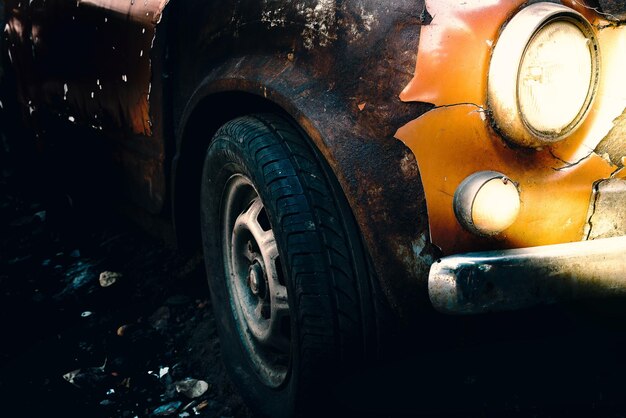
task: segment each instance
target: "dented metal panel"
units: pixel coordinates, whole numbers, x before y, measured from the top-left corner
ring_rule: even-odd
[[[420,26],[429,20],[423,0],[390,0],[383,3],[372,0],[269,0],[173,1],[165,7],[162,1],[89,1],[35,0],[29,3],[11,0],[15,59],[19,54],[23,103],[27,113],[29,101],[37,107],[31,116],[37,120],[48,109],[68,122],[90,126],[114,139],[114,158],[123,173],[132,200],[158,213],[167,195],[164,179],[172,163],[174,210],[178,228],[187,221],[192,232],[199,232],[199,224],[194,224],[199,177],[197,160],[218,125],[245,112],[274,111],[287,114],[304,129],[333,169],[354,212],[384,292],[396,312],[407,314],[427,306],[426,283],[427,271],[435,256],[429,242],[422,187],[414,156],[401,142],[392,140],[396,129],[432,107],[428,104],[402,103],[396,95],[412,78]],[[176,143],[164,132],[177,134]],[[35,42],[28,37],[36,31]]]
[[[109,136],[119,139],[115,152],[117,163],[128,178],[129,194],[136,202],[154,212],[161,210],[165,195],[164,150],[160,130],[152,141],[161,114],[159,105],[151,113],[150,102],[152,83],[151,60],[157,24],[166,5],[166,0],[123,1],[119,0],[36,0],[28,2],[9,0],[6,5],[8,17],[5,33],[9,41],[8,53],[15,68],[19,98],[27,112],[31,124],[45,130],[45,121],[52,116],[99,131],[106,131]]]
[[[396,136],[411,148],[418,162],[426,196],[432,242],[446,254],[482,249],[526,247],[582,240],[594,182],[608,178],[621,167],[621,158],[594,151],[614,127],[614,120],[626,109],[626,86],[621,80],[625,63],[626,31],[624,27],[612,25],[592,8],[575,0],[563,2],[586,16],[594,24],[602,55],[601,79],[597,97],[588,117],[578,129],[564,141],[537,149],[521,148],[511,145],[492,126],[486,94],[486,89],[490,55],[502,26],[522,5],[523,1],[509,0],[465,2],[432,0],[425,3],[434,20],[422,29],[414,78],[399,96],[405,101],[423,101],[433,103],[437,107],[399,129]],[[493,237],[481,237],[464,231],[455,219],[452,207],[452,198],[457,187],[465,177],[479,170],[494,170],[502,172],[518,184],[522,201],[519,218],[509,229]],[[619,160],[616,165],[610,160]]]
[[[156,26],[166,2],[162,0],[138,1],[88,0],[73,2],[57,0],[22,2],[12,1],[6,2],[9,13],[6,32],[10,40],[9,52],[12,58],[20,60],[19,69],[30,71],[22,77],[18,74],[21,90],[21,99],[35,109],[44,106],[50,107],[74,122],[92,125],[100,129],[131,127],[132,133],[148,136],[152,135],[149,111],[149,98],[151,77],[150,64],[150,54]]]
[[[192,164],[184,155],[194,154],[193,144],[209,141],[212,127],[207,114],[219,123],[223,108],[231,109],[227,92],[246,92],[238,104],[234,101],[232,113],[224,112],[224,118],[261,100],[276,104],[296,120],[327,160],[337,176],[363,234],[383,290],[396,311],[406,315],[428,307],[426,288],[427,271],[435,256],[429,242],[422,189],[414,156],[401,142],[392,140],[396,129],[430,108],[428,104],[402,103],[396,95],[411,79],[415,63],[415,49],[421,23],[427,21],[423,2],[411,0],[392,0],[382,3],[373,0],[345,1],[255,1],[247,0],[214,2],[196,1],[170,3],[171,32],[176,38],[172,72],[173,90],[177,92],[174,103],[175,128],[179,132],[178,157],[174,168],[176,176]],[[186,213],[184,208],[195,204],[182,197],[186,190],[193,190],[193,173],[173,190],[182,207],[175,208],[176,213]],[[251,111],[268,111],[260,105]]]
[[[541,304],[593,298],[626,297],[626,260],[623,255],[626,250],[626,236],[596,240],[529,248],[463,254],[446,257],[434,264],[430,272],[429,291],[431,301],[438,311],[453,314],[472,314],[526,308]]]
[[[269,0],[177,1],[151,0],[143,1],[87,0],[75,2],[56,0],[8,1],[10,50],[18,75],[20,98],[28,115],[38,124],[44,112],[105,132],[115,143],[113,158],[130,183],[128,195],[157,214],[170,192],[165,186],[171,162],[175,217],[193,229],[202,152],[216,129],[230,118],[249,112],[270,111],[288,114],[307,134],[334,171],[354,213],[385,295],[398,313],[411,315],[425,298],[428,268],[441,255],[473,250],[513,248],[582,240],[585,227],[597,214],[588,211],[594,187],[602,179],[623,178],[623,113],[626,106],[626,85],[621,78],[626,64],[626,28],[605,16],[609,2],[602,3],[603,11],[574,0],[563,0],[593,23],[602,53],[601,84],[589,115],[573,136],[558,144],[538,149],[514,147],[493,126],[486,95],[490,57],[502,27],[525,3],[520,0],[389,0],[383,4],[373,0]],[[453,192],[465,177],[480,170],[498,170],[518,183],[523,204],[517,222],[503,233],[489,238],[472,235],[458,225],[452,207]]]

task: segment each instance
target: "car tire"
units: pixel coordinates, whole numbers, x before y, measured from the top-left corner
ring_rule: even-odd
[[[205,157],[201,193],[201,218],[204,253],[211,295],[224,361],[234,381],[253,410],[265,416],[301,416],[333,412],[332,383],[364,361],[373,349],[375,316],[366,259],[356,224],[338,185],[324,161],[295,126],[275,115],[251,115],[232,120],[219,129],[209,146]]]

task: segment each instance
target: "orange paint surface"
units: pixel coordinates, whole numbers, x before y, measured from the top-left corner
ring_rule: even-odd
[[[432,0],[426,2],[427,9],[433,18],[431,24],[423,26],[421,30],[415,76],[400,95],[402,101],[419,101],[432,103],[438,106],[460,103],[472,103],[482,105],[486,104],[487,78],[488,66],[493,44],[501,25],[525,1],[519,0],[500,1],[486,0],[469,1],[453,0]]]
[[[416,155],[426,195],[432,242],[439,246],[445,254],[491,248],[510,248],[543,245],[580,240],[585,222],[593,184],[597,179],[610,176],[615,168],[594,153],[576,165],[568,164],[552,156],[549,151],[524,150],[509,148],[485,123],[484,114],[473,105],[459,105],[435,110],[401,128],[397,134]],[[465,231],[456,220],[453,210],[452,201],[456,189],[463,179],[475,172],[482,170],[493,170],[501,172],[513,179],[518,185],[522,199],[519,217],[514,224],[500,235],[490,238],[479,237]],[[463,119],[463,124],[449,122]]]
[[[601,82],[596,100],[585,122],[566,140],[540,150],[511,147],[491,127],[487,109],[487,78],[491,52],[501,27],[516,12],[523,2],[518,0],[489,0],[469,2],[459,0],[427,1],[427,8],[434,21],[422,28],[415,75],[399,97],[404,101],[418,101],[434,103],[437,107],[399,129],[396,136],[412,150],[417,159],[426,197],[432,242],[448,254],[484,249],[527,247],[582,240],[594,182],[611,176],[618,168],[592,151],[612,127],[612,121],[626,108],[626,83],[619,82],[624,66],[622,48],[626,43],[626,30],[613,27],[600,30],[597,34],[602,53]],[[456,220],[452,204],[454,193],[461,181],[471,174],[483,170],[494,170],[504,173],[519,185],[522,203],[519,217],[513,225],[502,233],[493,237],[479,237],[464,230]],[[596,13],[575,0],[562,2],[573,7],[592,22],[604,22]]]

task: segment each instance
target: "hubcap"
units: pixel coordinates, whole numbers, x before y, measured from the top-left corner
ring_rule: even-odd
[[[262,268],[259,263],[255,262],[249,267],[248,274],[248,283],[252,294],[258,297],[263,297],[263,293],[265,289],[264,279],[263,272]]]
[[[289,309],[286,285],[281,271],[277,244],[263,203],[248,177],[238,174],[230,178],[226,186],[223,200],[222,223],[222,246],[225,259],[226,279],[232,312],[242,343],[255,370],[263,382],[270,387],[278,387],[284,382],[288,369],[290,345]]]

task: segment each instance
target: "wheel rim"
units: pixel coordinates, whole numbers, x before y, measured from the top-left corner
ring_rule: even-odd
[[[290,344],[289,307],[287,295],[287,290],[281,268],[277,244],[262,202],[251,181],[240,173],[231,177],[227,183],[223,197],[222,226],[222,245],[224,257],[225,275],[230,301],[231,308],[240,339],[257,374],[267,386],[278,387],[284,382],[288,371]]]

